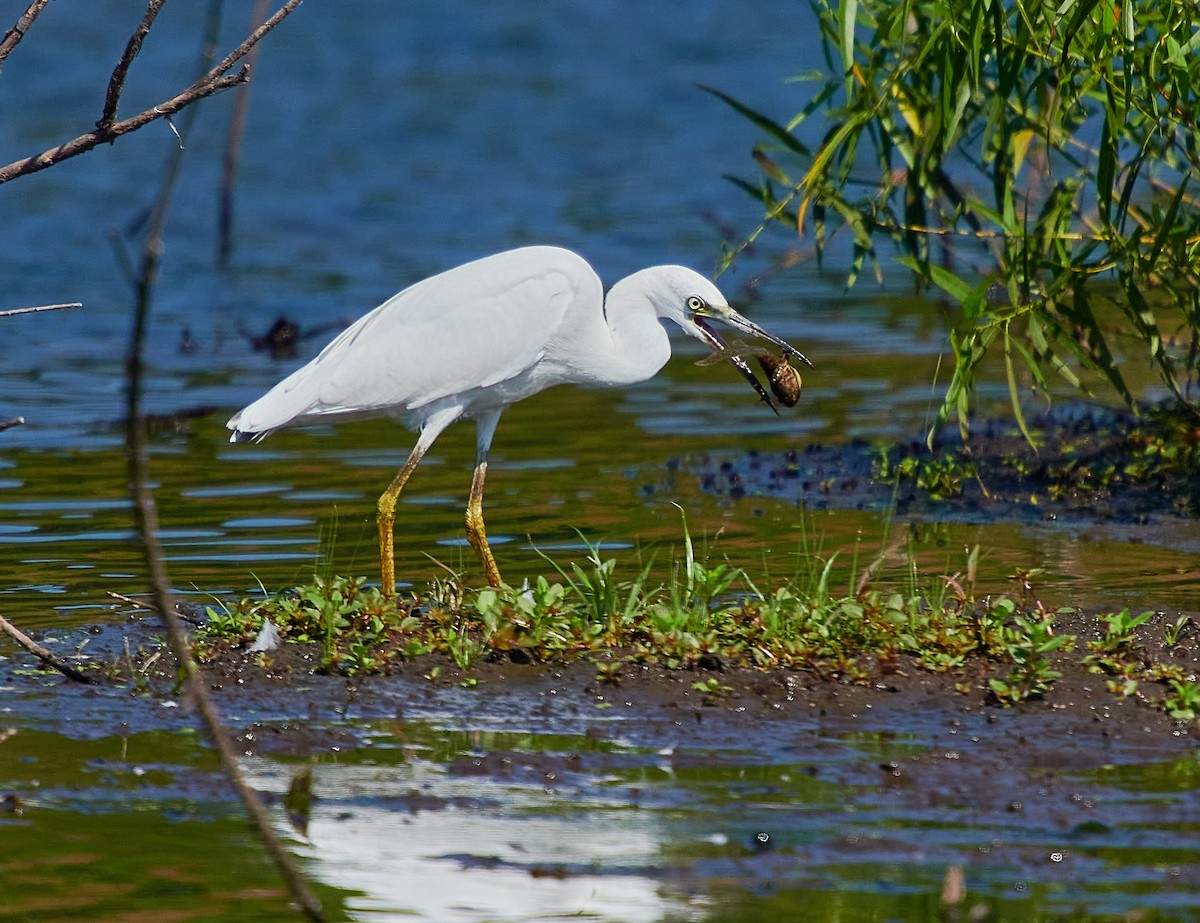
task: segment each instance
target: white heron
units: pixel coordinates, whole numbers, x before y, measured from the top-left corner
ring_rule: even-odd
[[[623,385],[645,380],[661,369],[671,355],[665,320],[717,351],[726,345],[708,321],[719,321],[810,365],[801,353],[736,312],[712,282],[683,266],[659,266],[641,270],[617,282],[606,295],[599,277],[585,260],[571,251],[545,245],[507,251],[459,266],[408,287],[349,326],[311,361],[227,421],[232,441],[259,440],[284,427],[355,418],[392,417],[419,434],[409,457],[378,501],[377,510],[383,594],[395,595],[394,526],[397,498],[418,463],[444,429],[463,416],[476,419],[477,457],[466,513],[466,533],[492,587],[503,583],[485,535],[482,502],[488,452],[500,415],[511,404],[556,384]],[[770,406],[776,406],[744,361],[734,356],[729,359]]]

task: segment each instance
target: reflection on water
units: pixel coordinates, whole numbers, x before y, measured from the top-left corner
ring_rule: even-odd
[[[967,896],[961,913],[994,919],[1189,919],[1195,908],[1197,773],[1194,757],[1138,763],[1115,751],[1122,764],[1084,773],[1015,769],[996,779],[991,725],[979,714],[953,723],[952,751],[920,734],[834,732],[816,715],[756,719],[762,726],[741,730],[718,714],[706,722],[631,722],[605,713],[578,714],[544,701],[548,690],[525,689],[539,716],[515,721],[483,691],[468,693],[475,714],[335,723],[318,757],[247,756],[247,778],[272,800],[274,816],[335,919],[459,921],[609,920],[934,919],[944,914],[940,898],[948,867],[962,868]],[[0,867],[5,910],[18,918],[103,919],[138,913],[157,919],[281,919],[284,898],[220,783],[211,752],[185,730],[63,736],[27,729],[24,714],[0,739],[0,826],[7,846]],[[249,723],[246,745],[322,733],[309,725]],[[298,772],[312,771],[308,804],[285,798]],[[35,872],[39,888],[17,887]],[[910,791],[908,776],[926,777]]]

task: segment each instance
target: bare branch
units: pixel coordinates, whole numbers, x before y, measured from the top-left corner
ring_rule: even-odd
[[[25,420],[24,416],[20,416],[6,421],[0,422],[0,431],[2,431],[24,424]]]
[[[147,9],[139,25],[131,35],[120,59],[114,69],[109,82],[103,112],[96,124],[98,129],[103,132],[112,126],[116,119],[116,114],[120,98],[129,70],[165,1],[166,0],[150,0]]]
[[[2,616],[0,616],[0,629],[28,651],[38,657],[41,661],[75,682],[86,684],[95,684],[94,679],[58,657],[47,649],[40,645],[18,629]]]
[[[0,63],[2,63],[21,40],[41,11],[50,0],[34,0],[0,42]]]
[[[0,169],[0,184],[21,176],[40,171],[66,159],[76,156],[145,126],[149,122],[172,115],[190,104],[247,80],[249,76],[248,70],[244,68],[233,74],[227,75],[199,88],[192,88],[169,100],[128,119],[113,123],[107,130],[97,129],[29,158],[14,162]]]
[[[259,42],[262,38],[272,30],[300,4],[303,0],[289,0],[281,8],[260,26],[240,45],[210,71],[208,75],[215,75],[225,73],[235,64],[249,53]]]
[[[4,310],[0,310],[0,317],[5,317],[24,314],[66,309],[81,308],[83,303],[67,303],[38,306]]]
[[[38,154],[0,168],[0,184],[25,175],[45,169],[63,160],[76,156],[138,129],[152,121],[172,115],[198,100],[249,80],[249,70],[246,65],[231,73],[225,73],[258,44],[260,40],[299,5],[302,0],[289,0],[277,12],[221,62],[180,94],[128,119],[117,121]]]

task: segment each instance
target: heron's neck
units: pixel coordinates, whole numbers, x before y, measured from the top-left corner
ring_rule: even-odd
[[[632,383],[650,378],[666,364],[671,354],[669,338],[655,307],[638,278],[638,273],[617,282],[610,290],[605,298],[604,321],[608,338],[601,331],[601,342],[605,343],[602,378],[613,384]]]

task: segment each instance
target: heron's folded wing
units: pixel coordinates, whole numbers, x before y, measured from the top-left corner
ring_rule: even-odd
[[[571,308],[582,299],[596,300],[598,310],[603,295],[600,281],[585,261],[568,251],[546,246],[510,251],[460,266],[407,288],[347,328],[314,359],[244,411],[238,425],[246,431],[265,431],[310,417],[347,414],[369,415],[416,410],[435,401],[486,389],[517,378],[535,366]]]

